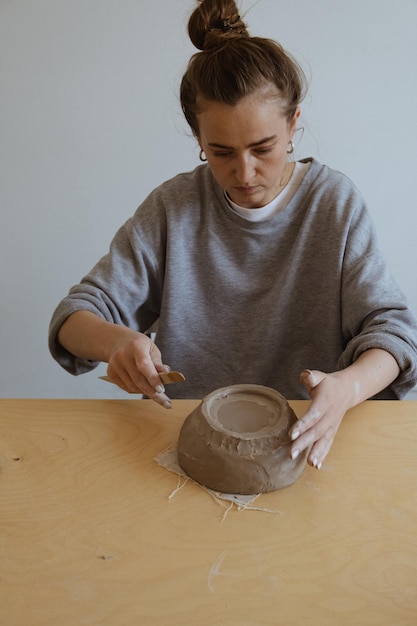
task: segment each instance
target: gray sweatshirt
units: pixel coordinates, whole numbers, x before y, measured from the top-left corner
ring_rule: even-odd
[[[400,378],[376,397],[389,399],[401,397],[417,383],[417,323],[404,296],[389,271],[377,244],[373,225],[361,195],[349,179],[314,160],[300,186],[285,208],[266,221],[250,222],[232,211],[207,165],[177,176],[155,189],[116,234],[109,251],[56,308],[51,321],[49,343],[52,356],[69,372],[78,374],[91,370],[97,363],[75,357],[60,346],[56,338],[60,326],[71,313],[81,309],[92,311],[105,320],[145,332],[159,319],[156,342],[162,353],[163,362],[184,373],[187,382],[170,387],[170,397],[200,398],[216,388],[237,383],[255,383],[273,387],[290,399],[307,398],[307,392],[299,381],[300,372],[306,368],[329,372],[347,367],[369,348],[383,348],[394,356],[401,370]]]

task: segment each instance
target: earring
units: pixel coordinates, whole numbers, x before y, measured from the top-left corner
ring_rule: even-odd
[[[204,149],[201,149],[199,154],[199,158],[202,162],[206,162],[207,160],[207,159],[203,150]]]
[[[287,154],[292,154],[294,152],[295,148],[295,146],[293,142],[291,141],[289,142],[288,143],[287,150]]]

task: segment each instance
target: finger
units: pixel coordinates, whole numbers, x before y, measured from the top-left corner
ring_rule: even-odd
[[[160,366],[156,365],[156,368],[158,372],[163,372],[165,373],[171,371],[171,367],[169,365],[165,364],[161,364]]]
[[[294,460],[305,450],[312,447],[318,438],[317,434],[314,429],[310,429],[304,434],[298,437],[295,441],[291,446],[290,451],[290,457]]]
[[[135,360],[135,355],[129,355],[121,359],[121,355],[117,354],[108,365],[107,372],[110,378],[118,384],[122,388],[130,393],[140,393],[148,396],[152,396],[157,392],[164,393],[164,388],[160,381],[159,376],[147,353],[140,353],[140,357]],[[149,383],[149,373],[155,377],[154,384]]]
[[[131,376],[135,385],[140,389],[142,393],[165,408],[172,408],[172,404],[170,399],[165,393],[165,388],[159,376],[158,367],[160,372],[166,367],[161,363],[157,363],[157,368],[149,355],[144,355],[135,362],[133,372],[131,372]],[[156,349],[152,356],[160,356],[159,350],[155,347]]]
[[[310,396],[311,391],[325,378],[326,374],[320,371],[316,370],[311,370],[307,369],[302,372],[300,376],[300,380],[307,390]]]
[[[128,393],[133,394],[143,393],[141,388],[139,388],[125,372],[121,374],[116,373],[113,369],[107,368],[107,377],[110,381],[118,386],[123,390]]]
[[[306,431],[314,426],[322,418],[323,414],[321,410],[313,399],[313,401],[303,417],[296,422],[290,430],[289,434],[291,439],[294,440]],[[325,373],[315,370],[314,371],[306,369],[300,374],[300,380],[306,387],[310,396],[313,389],[319,385],[325,377]]]
[[[335,432],[328,431],[316,442],[315,442],[310,451],[307,461],[309,464],[317,469],[321,469],[322,465],[330,450],[334,440],[335,436]]]
[[[169,371],[170,367],[162,363],[162,359],[160,351],[154,343],[150,341],[149,352],[147,355],[140,354],[139,358],[136,361],[136,367],[145,377],[147,382],[152,388],[152,389],[158,393],[164,393],[165,389],[159,377],[159,372]],[[147,391],[147,395],[152,396]]]
[[[150,398],[154,401],[160,405],[167,409],[171,409],[172,407],[172,403],[169,397],[164,393],[156,393]]]
[[[160,393],[164,393],[165,389],[160,379],[158,371],[149,354],[140,353],[139,355],[134,355],[134,360],[129,368],[129,374],[134,384],[138,386],[147,396],[152,397],[155,392]],[[162,363],[157,366],[162,368]]]
[[[300,375],[300,381],[306,388],[310,396],[310,393],[314,386],[313,383],[313,376],[312,371],[307,369],[303,371]]]
[[[147,394],[147,383],[141,384],[135,383],[127,374],[123,378],[117,374],[113,374],[113,376],[108,375],[110,379],[122,389],[128,393],[133,394],[139,394],[147,396],[165,408],[169,409],[173,407],[170,399],[164,392],[164,388],[162,384],[161,386],[162,391],[156,392],[150,386]]]
[[[150,340],[149,349],[149,356],[154,366],[157,371],[164,371],[164,368],[169,367],[169,366],[164,365],[162,361],[162,356],[160,350],[152,340]]]
[[[157,361],[153,363],[158,374],[158,378],[156,383],[155,390],[149,397],[156,402],[162,406],[167,409],[172,409],[172,403],[169,397],[165,393],[165,388],[160,378],[159,377],[159,373],[165,372],[169,372],[171,370],[170,366],[162,363],[162,359],[160,357],[160,351],[156,348],[155,354],[157,355]]]
[[[290,430],[289,435],[292,441],[297,439],[307,431],[314,427],[318,423],[322,417],[322,412],[316,406],[313,402],[303,417],[298,420],[292,427]]]
[[[165,388],[161,380],[157,371],[149,368],[144,367],[140,370],[134,370],[132,373],[132,379],[134,384],[145,395],[153,399],[155,395],[162,396],[165,392]]]
[[[292,458],[295,459],[304,450],[311,447],[329,432],[332,441],[336,432],[332,425],[331,416],[329,413],[324,414],[317,409],[310,408],[306,415],[294,425],[293,430],[290,435],[293,442],[290,452]]]

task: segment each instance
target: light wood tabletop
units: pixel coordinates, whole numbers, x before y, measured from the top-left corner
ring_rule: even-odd
[[[173,410],[165,410],[148,400],[0,400],[0,624],[6,626],[104,626],[295,625],[328,626],[353,625],[417,625],[417,401],[369,401],[346,414],[332,449],[320,472],[307,466],[299,480],[288,488],[259,496],[255,505],[272,511],[227,509],[191,480],[175,493],[179,478],[156,463],[155,456],[176,442],[181,424],[198,401],[173,401]],[[300,417],[307,405],[304,401],[290,402]]]

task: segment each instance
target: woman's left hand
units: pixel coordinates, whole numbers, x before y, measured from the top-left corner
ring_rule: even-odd
[[[302,451],[311,446],[307,461],[319,470],[330,449],[341,422],[347,410],[383,390],[396,379],[400,372],[400,368],[392,355],[384,350],[373,348],[362,353],[355,362],[346,368],[332,373],[326,373],[316,370],[304,370],[300,377],[301,381],[307,389],[312,400],[310,407],[305,414],[291,429],[289,434],[293,441],[290,451],[292,458],[296,458]]]
[[[337,431],[345,413],[350,408],[350,394],[338,372],[329,374],[315,370],[304,370],[300,377],[301,381],[307,389],[312,399],[312,403],[305,414],[291,429],[290,436],[293,441],[291,448],[291,458],[296,458],[302,451],[311,446],[307,461],[312,467],[320,468],[331,447]]]

